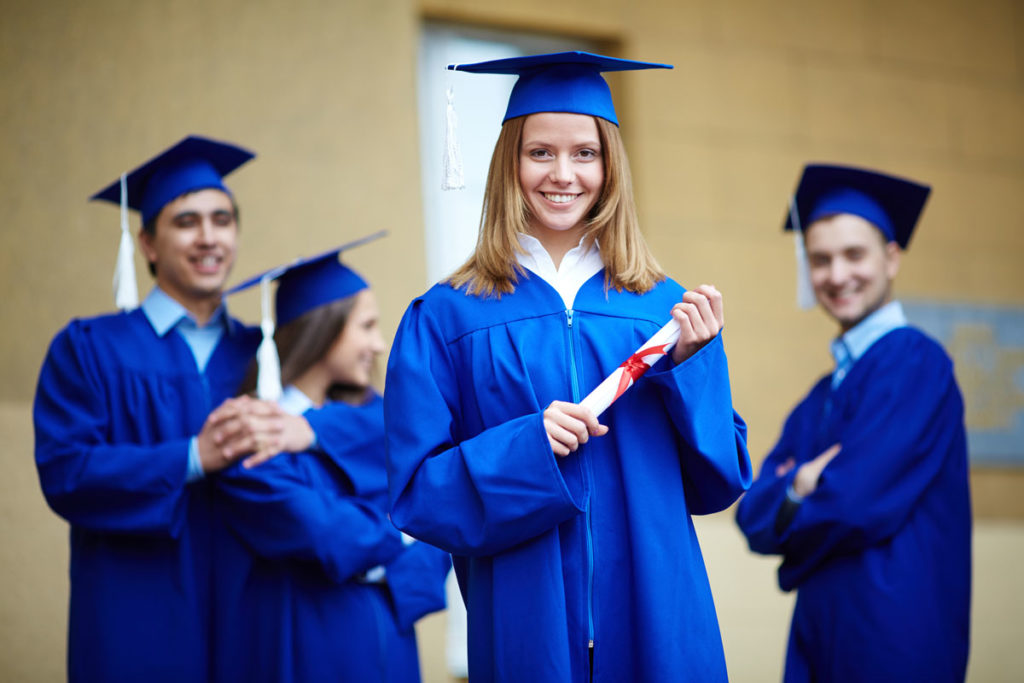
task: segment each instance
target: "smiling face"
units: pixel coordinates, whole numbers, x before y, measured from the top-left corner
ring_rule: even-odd
[[[850,214],[837,214],[814,222],[805,231],[805,243],[810,269],[811,282],[818,301],[830,316],[838,322],[843,332],[848,331],[891,299],[892,282],[899,270],[900,250],[896,242],[887,242],[877,228],[861,217]]]
[[[145,231],[140,232],[140,245],[148,261],[155,266],[157,285],[191,312],[218,302],[236,256],[238,227],[235,208],[230,197],[221,190],[205,189],[179,197],[166,205],[155,219],[155,226],[152,232]]]
[[[375,359],[385,348],[378,325],[379,315],[375,298],[371,290],[365,289],[354,295],[355,302],[347,318],[343,329],[328,351],[324,359],[329,378],[329,383],[360,387],[370,387]]]
[[[574,240],[582,236],[586,220],[600,196],[604,181],[604,164],[597,124],[592,116],[564,113],[539,113],[528,116],[525,120],[521,137],[519,161],[519,182],[530,216],[529,220],[531,231],[543,243],[555,233],[571,233]]]

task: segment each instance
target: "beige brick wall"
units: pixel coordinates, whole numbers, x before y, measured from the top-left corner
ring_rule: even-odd
[[[541,3],[511,2],[487,9],[474,2],[422,0],[427,15],[517,28],[536,26],[540,15],[548,31],[598,36],[629,57],[675,63],[674,72],[640,74],[612,81],[634,169],[645,232],[664,266],[687,286],[711,280],[726,294],[729,348],[737,403],[751,427],[752,452],[758,460],[776,438],[783,417],[814,378],[829,368],[826,344],[834,329],[821,313],[799,314],[793,307],[792,244],[779,233],[787,197],[807,160],[838,161],[882,168],[933,183],[934,194],[897,282],[898,295],[970,302],[1024,304],[1024,126],[1024,67],[1021,41],[1024,11],[1014,2],[947,0],[926,3],[910,0],[821,3],[809,1],[567,2],[540,11]]]
[[[412,2],[363,0],[255,3],[238,0],[141,3],[124,0],[30,3],[1,0],[5,19],[0,24],[0,125],[5,143],[0,172],[5,223],[0,234],[0,285],[5,293],[0,328],[8,331],[0,342],[0,400],[29,401],[48,340],[70,318],[112,308],[111,282],[118,238],[118,209],[111,204],[86,203],[90,195],[152,154],[191,132],[219,137],[251,147],[259,156],[228,179],[242,209],[241,252],[234,279],[301,254],[314,254],[350,237],[385,228],[393,231],[389,246],[372,245],[359,253],[358,266],[377,286],[390,332],[397,324],[397,316],[424,281],[415,80],[418,17]],[[243,295],[233,307],[253,319],[257,296]],[[147,291],[151,283],[138,256],[140,290]]]
[[[44,507],[32,469],[28,412],[38,368],[49,339],[70,317],[108,310],[118,222],[116,207],[86,204],[87,197],[145,155],[193,131],[237,141],[256,149],[260,157],[230,179],[243,211],[243,242],[237,277],[380,227],[391,229],[392,239],[363,249],[355,261],[379,291],[386,333],[392,332],[406,303],[424,287],[415,78],[416,43],[420,21],[428,17],[588,37],[627,57],[673,62],[677,69],[612,79],[636,178],[644,229],[662,264],[685,285],[714,282],[727,294],[727,338],[737,406],[749,423],[755,461],[773,444],[785,413],[829,363],[825,344],[834,331],[823,315],[793,310],[792,243],[779,233],[786,199],[805,160],[832,160],[875,166],[930,181],[936,189],[900,274],[899,295],[1021,305],[1024,298],[1024,9],[1014,0],[667,1],[647,0],[507,0],[495,4],[472,0],[296,0],[286,3],[97,0],[89,3],[0,1],[0,131],[0,192],[6,223],[0,230],[0,378],[4,448],[0,464],[10,475],[0,485],[0,575],[10,578],[0,602],[0,679],[58,680],[62,671],[66,588],[66,528]],[[975,471],[975,507],[985,515],[1024,516],[1024,475],[1018,472]],[[976,603],[976,624],[995,634],[1007,630],[999,602]],[[990,552],[977,574],[997,586],[1017,563]],[[723,625],[729,654],[742,659],[746,642],[724,618],[738,609],[723,590]],[[242,296],[233,309],[252,320],[256,298]],[[786,611],[769,607],[769,625]]]

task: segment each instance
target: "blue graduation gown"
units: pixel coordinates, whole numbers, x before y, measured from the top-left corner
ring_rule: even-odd
[[[419,682],[419,668],[413,624],[420,616],[445,607],[444,580],[451,566],[449,554],[424,543],[404,544],[400,533],[388,519],[382,405],[378,396],[361,407],[338,402],[304,413],[316,433],[322,451],[281,455],[251,470],[233,466],[217,477],[217,502],[230,533],[219,546],[216,572],[217,680],[278,683],[320,681]],[[361,583],[361,574],[378,565],[385,565],[386,584]]]
[[[54,338],[42,368],[34,405],[35,456],[43,492],[52,509],[71,524],[68,678],[72,681],[207,681],[209,672],[210,563],[212,502],[207,481],[186,483],[189,438],[199,432],[210,410],[234,394],[259,340],[259,333],[232,323],[232,330],[223,336],[201,374],[186,341],[174,331],[159,338],[140,309],[131,312],[73,321]]]
[[[783,555],[778,580],[783,591],[798,589],[784,674],[787,681],[963,681],[968,654],[971,565],[971,520],[963,407],[950,359],[938,344],[913,327],[902,327],[883,336],[857,361],[838,388],[832,391],[829,376],[823,377],[787,419],[780,440],[766,458],[759,477],[738,506],[737,520],[754,552]],[[775,467],[792,457],[799,466],[838,442],[843,450],[824,470],[818,488],[800,504],[787,527],[777,529],[776,519],[797,468],[778,478]]]
[[[585,283],[568,311],[556,291],[539,277],[524,274],[514,292],[498,299],[470,296],[441,283],[410,304],[390,353],[385,399],[392,520],[405,531],[451,552],[468,611],[469,669],[472,680],[584,682],[589,680],[588,641],[594,641],[593,681],[726,680],[725,662],[712,596],[690,515],[716,512],[730,505],[751,482],[745,425],[733,409],[725,354],[720,336],[675,368],[664,358],[601,417],[611,431],[564,458],[554,456],[543,427],[542,411],[554,400],[579,401],[663,325],[685,290],[672,281],[663,282],[646,295],[604,290],[603,270]]]

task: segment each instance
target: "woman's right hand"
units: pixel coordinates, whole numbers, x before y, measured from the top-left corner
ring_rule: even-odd
[[[602,436],[608,432],[608,427],[601,424],[589,409],[577,404],[554,400],[543,413],[544,425],[553,452],[559,456],[566,456],[578,449],[580,445],[587,442],[590,436]]]

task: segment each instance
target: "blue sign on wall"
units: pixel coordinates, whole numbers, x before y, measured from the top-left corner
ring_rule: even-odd
[[[986,305],[903,300],[903,305],[909,321],[940,341],[954,360],[956,376],[964,396],[970,458],[973,464],[1011,465],[1024,466],[1024,308],[991,306]]]

